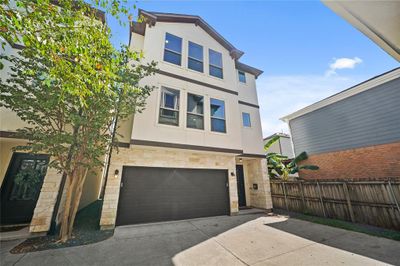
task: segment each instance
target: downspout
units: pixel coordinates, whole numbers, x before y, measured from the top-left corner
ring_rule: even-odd
[[[107,183],[109,170],[110,166],[112,153],[113,149],[113,142],[112,144],[111,142],[109,149],[107,157],[106,171],[102,174],[104,175],[103,178],[104,179],[103,186],[102,186],[99,198],[101,200],[103,200]],[[114,121],[113,126],[112,137],[112,143],[116,134],[118,119],[118,114],[119,112],[117,111]]]

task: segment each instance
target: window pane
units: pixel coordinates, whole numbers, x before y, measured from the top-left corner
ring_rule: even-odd
[[[203,104],[204,106],[203,96],[196,95],[188,93],[188,98],[187,111],[191,113],[199,114],[203,114]]]
[[[165,47],[166,49],[174,51],[180,54],[181,54],[182,48],[182,40],[181,38],[171,34],[167,33],[166,32]]]
[[[209,49],[209,63],[215,66],[222,68],[222,54],[211,49]]]
[[[189,128],[204,129],[204,120],[203,116],[190,114],[187,114],[187,127]]]
[[[251,125],[250,114],[248,113],[243,112],[242,114],[243,126],[247,127],[251,127]]]
[[[223,77],[223,73],[221,68],[215,67],[210,65],[209,68],[210,66],[209,70],[209,74],[212,76],[214,76],[222,79]]]
[[[220,100],[211,98],[210,101],[211,117],[222,118],[220,119],[225,119],[225,111],[224,102]]]
[[[217,132],[221,132],[225,133],[226,132],[225,121],[225,120],[213,118],[211,118],[211,130]]]
[[[164,61],[172,63],[177,65],[181,65],[181,55],[167,50],[164,50]]]
[[[203,63],[199,61],[189,58],[188,59],[188,68],[196,71],[203,72]]]
[[[159,123],[163,124],[174,125],[179,125],[179,111],[175,111],[161,108],[160,110]]]
[[[241,71],[238,71],[239,79],[240,82],[245,83],[246,83],[246,80],[245,73]]]
[[[176,109],[174,110],[179,110],[179,91],[167,88],[162,88],[162,93],[161,102],[160,106],[165,108]]]
[[[189,41],[189,57],[196,59],[200,61],[203,61],[203,48],[202,46],[195,43]]]

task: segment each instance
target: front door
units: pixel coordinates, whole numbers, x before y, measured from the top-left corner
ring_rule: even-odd
[[[238,194],[239,207],[245,207],[246,205],[245,189],[244,176],[243,165],[236,165],[237,186]]]
[[[0,224],[19,224],[28,223],[31,221],[36,203],[38,199],[49,160],[49,156],[47,155],[30,154],[22,153],[14,153],[12,157],[5,177],[1,187]]]

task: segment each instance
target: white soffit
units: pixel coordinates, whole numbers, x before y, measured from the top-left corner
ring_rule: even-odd
[[[352,25],[363,33],[383,49],[390,55],[398,61],[400,61],[400,0],[391,1],[387,0],[363,1],[359,0],[349,1],[339,1],[321,0],[325,5]]]

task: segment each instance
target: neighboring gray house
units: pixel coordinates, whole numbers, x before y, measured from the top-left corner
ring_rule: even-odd
[[[267,152],[271,152],[278,153],[282,155],[286,156],[291,159],[292,158],[294,158],[294,154],[292,146],[291,139],[290,135],[283,133],[276,133],[274,134],[269,136],[265,138],[264,139],[264,145],[275,136],[279,136],[280,137],[275,143],[271,145]]]
[[[400,68],[396,68],[311,105],[282,118],[289,126],[296,156],[303,151],[308,152],[309,158],[306,163],[317,165],[321,168],[317,171],[308,171],[300,174],[302,178],[335,179],[339,178],[350,179],[384,179],[391,178],[400,179]]]

